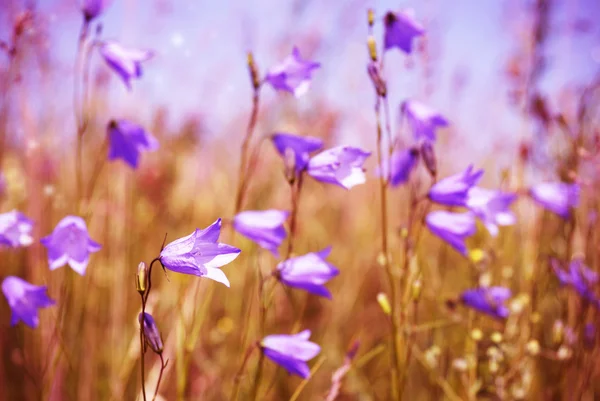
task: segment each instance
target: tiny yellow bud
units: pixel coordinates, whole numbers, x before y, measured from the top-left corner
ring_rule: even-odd
[[[387,264],[387,258],[385,254],[386,253],[380,252],[377,257],[377,262],[381,267],[385,267]]]
[[[391,306],[388,299],[386,294],[384,293],[379,293],[377,296],[377,301],[379,304],[381,308],[386,315],[390,315],[391,313]]]
[[[368,12],[368,23],[369,27],[372,27],[374,24],[374,13],[373,9],[369,9]]]
[[[526,346],[526,349],[529,354],[533,356],[538,355],[540,351],[540,345],[538,341],[534,339],[529,341]]]
[[[138,266],[136,280],[136,290],[141,294],[142,294],[146,291],[147,285],[147,272],[146,265],[144,262],[140,262]]]
[[[473,263],[478,263],[482,261],[485,258],[486,254],[482,249],[477,248],[469,251],[469,257]]]
[[[491,341],[497,344],[501,343],[503,339],[503,337],[501,333],[496,331],[497,332],[492,333],[490,337]]]
[[[370,57],[372,61],[377,61],[377,55],[376,42],[373,36],[370,35],[367,40],[368,48]]]
[[[564,323],[560,320],[556,320],[553,325],[552,332],[552,338],[554,343],[557,344],[562,343],[564,336]]]
[[[480,341],[483,337],[483,333],[480,329],[476,328],[471,331],[471,338],[475,341]]]
[[[422,288],[422,283],[421,279],[417,279],[412,283],[411,290],[411,296],[413,300],[414,301],[418,301],[420,297]]]

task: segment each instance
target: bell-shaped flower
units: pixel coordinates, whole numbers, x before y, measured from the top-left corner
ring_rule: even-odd
[[[512,193],[504,193],[500,191],[491,190],[478,187],[474,187],[469,190],[466,203],[468,208],[481,220],[492,236],[497,236],[499,230],[497,226],[503,226],[514,225],[516,221],[516,217],[510,209],[511,204],[517,199],[517,195]]]
[[[600,307],[600,299],[596,294],[595,289],[599,279],[599,275],[585,265],[583,260],[578,258],[571,261],[568,268],[566,271],[562,269],[559,262],[553,258],[551,262],[552,267],[561,285],[572,287],[581,297],[594,304]]]
[[[220,268],[234,260],[240,253],[239,249],[229,245],[217,242],[220,234],[221,224],[220,218],[203,230],[197,229],[191,234],[176,240],[166,245],[160,254],[159,258],[163,266],[168,269],[175,272],[209,278],[225,285],[229,288],[230,284],[227,278]]]
[[[314,294],[326,297],[331,299],[331,294],[325,286],[325,283],[339,274],[339,270],[325,260],[331,251],[331,246],[319,252],[309,253],[301,256],[290,258],[278,264],[277,269],[277,276],[280,281],[288,286],[302,289]]]
[[[13,276],[7,276],[2,283],[2,290],[8,302],[12,312],[11,321],[11,326],[16,325],[19,321],[23,321],[27,325],[33,328],[37,327],[39,323],[38,309],[48,307],[56,303],[47,296],[47,286],[37,286],[29,283],[21,278]]]
[[[263,211],[244,211],[236,215],[233,220],[233,225],[236,231],[255,242],[261,247],[269,251],[278,258],[278,248],[286,237],[286,231],[283,225],[289,215],[289,211],[283,211],[271,209]]]
[[[106,62],[123,80],[127,88],[131,90],[131,85],[130,80],[141,77],[142,73],[141,63],[148,60],[153,57],[153,52],[148,50],[143,50],[125,47],[116,41],[105,41],[100,47],[100,52]]]
[[[571,209],[577,206],[579,202],[580,192],[580,188],[578,184],[571,184],[560,182],[548,183],[541,183],[530,188],[530,194],[534,201],[546,209],[551,211],[558,215],[564,219],[568,219],[570,217]]]
[[[260,344],[264,355],[287,370],[291,374],[295,374],[305,379],[309,377],[310,371],[306,362],[315,357],[320,351],[320,346],[308,340],[311,334],[310,330],[305,330],[301,332],[293,335],[270,335],[265,337]]]
[[[344,188],[349,189],[356,185],[364,183],[366,179],[362,165],[370,155],[370,153],[359,148],[348,146],[339,146],[324,151],[311,158],[308,164],[308,174],[319,181],[338,185]]]
[[[495,286],[497,287],[481,287],[464,291],[461,295],[461,300],[465,305],[478,311],[500,319],[506,319],[509,315],[509,310],[505,303],[512,295],[511,290],[505,287]]]
[[[75,216],[67,216],[59,222],[51,234],[39,240],[48,249],[48,259],[50,270],[54,270],[66,264],[79,274],[84,275],[89,261],[90,253],[96,252],[101,249],[101,245],[92,240],[89,235],[85,221],[81,217]]]
[[[384,21],[385,32],[384,37],[384,49],[387,50],[396,47],[408,54],[412,53],[412,43],[414,38],[424,35],[425,31],[423,27],[415,20],[411,9],[399,12],[394,12],[390,11],[385,14]]]
[[[434,185],[431,188],[428,195],[430,200],[437,203],[448,206],[466,206],[469,191],[479,182],[484,172],[484,170],[473,171],[473,167],[471,164],[465,171],[443,179],[439,181]]]
[[[449,125],[449,122],[440,113],[421,102],[414,100],[407,100],[401,104],[401,109],[413,133],[416,142],[420,142],[421,140],[425,140],[433,142],[436,140],[436,130],[441,127],[445,127]]]
[[[163,344],[162,337],[154,319],[151,314],[145,312],[138,315],[138,320],[142,328],[146,345],[150,347],[156,354],[161,354],[163,350]]]
[[[290,155],[293,156],[293,161],[294,169],[297,174],[306,169],[310,157],[310,153],[321,150],[323,146],[323,141],[319,138],[307,136],[302,136],[285,133],[274,133],[271,138],[274,145],[278,153],[283,157],[286,164]]]
[[[94,19],[100,15],[109,5],[113,0],[83,0],[81,5],[85,20],[90,21]]]
[[[298,48],[294,47],[292,53],[281,62],[270,69],[265,77],[265,81],[269,83],[274,89],[286,91],[292,93],[296,98],[306,93],[309,88],[313,71],[320,68],[320,63],[302,59]]]
[[[470,212],[464,213],[454,213],[441,210],[430,212],[426,217],[426,224],[431,232],[442,239],[459,252],[466,256],[467,254],[467,248],[464,240],[476,232],[476,224],[474,215]]]
[[[108,160],[114,160],[118,158],[123,160],[133,168],[137,168],[139,161],[141,151],[156,151],[159,147],[158,142],[152,135],[148,133],[139,125],[126,120],[113,120],[108,123],[107,133],[109,141],[109,149]]]
[[[417,148],[412,147],[404,150],[395,150],[392,154],[389,161],[390,166],[389,183],[392,187],[396,187],[407,182],[409,180],[411,172],[414,170],[417,165],[419,158],[419,152]]]
[[[33,241],[31,233],[33,228],[33,221],[20,212],[15,210],[0,214],[0,245],[8,246],[13,248],[30,245]]]

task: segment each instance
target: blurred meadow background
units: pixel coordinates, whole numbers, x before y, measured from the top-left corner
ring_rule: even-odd
[[[1,246],[2,277],[15,276],[46,288],[56,305],[39,310],[39,326],[12,325],[9,302],[0,301],[0,400],[142,400],[141,365],[148,400],[152,398],[161,370],[161,359],[149,349],[140,359],[140,296],[136,292],[137,264],[158,258],[163,245],[223,218],[220,241],[242,249],[238,257],[223,268],[231,288],[209,279],[155,268],[145,310],[153,315],[163,338],[165,366],[156,400],[600,400],[598,280],[592,274],[600,270],[599,196],[600,138],[600,3],[593,0],[468,1],[222,1],[114,0],[89,22],[88,40],[115,40],[126,46],[153,51],[129,90],[97,51],[89,51],[88,70],[77,67],[84,4],[75,0],[0,0],[0,214],[16,209],[34,222],[29,246]],[[460,210],[435,204],[426,198],[432,179],[421,162],[404,185],[384,188],[388,200],[383,221],[377,146],[386,158],[388,147],[377,139],[376,93],[367,71],[369,35],[375,40],[387,86],[387,111],[381,111],[398,148],[413,146],[413,132],[402,116],[401,103],[413,98],[437,110],[449,123],[436,132],[437,181],[464,170],[470,164],[486,171],[479,185],[520,195],[511,207],[517,221],[492,237],[481,223],[467,241],[468,252],[460,253],[426,228],[425,217],[430,210]],[[271,143],[271,134],[280,132],[321,138],[325,149],[344,144],[372,152],[364,165],[366,182],[349,190],[305,177],[299,201],[294,195],[286,162]],[[253,88],[247,60],[250,51],[260,78],[289,55],[295,45],[306,60],[319,62],[306,93],[299,97],[261,84],[249,164],[243,165],[243,144],[253,112]],[[67,215],[81,216],[101,250],[91,254],[87,271],[81,276],[67,266],[50,271],[47,248],[39,242]],[[331,300],[278,283],[266,286],[264,280],[286,258],[332,247],[328,261],[341,272],[327,283]],[[321,347],[308,378],[297,377],[259,354],[264,350],[254,345],[266,335],[296,333],[311,329],[310,340]],[[232,228],[233,216],[241,210],[293,210],[285,225],[288,233],[278,258]],[[120,160],[108,160],[107,129],[111,120],[133,120],[158,140],[159,149],[141,154],[137,169]],[[567,219],[545,209],[529,197],[529,189],[538,183],[560,181],[581,187],[580,200]],[[426,34],[415,38],[410,55],[395,48],[382,52],[385,14],[410,9]],[[462,301],[465,289],[509,287],[508,317],[498,318]],[[590,270],[585,294],[575,285],[567,285],[550,262],[555,259],[563,268],[580,258]],[[372,33],[366,20],[370,8],[376,16]],[[246,188],[241,204],[236,205],[241,186]],[[85,128],[78,133],[78,118],[85,119]],[[81,159],[77,162],[78,135],[81,139]],[[83,88],[85,102],[74,100]],[[293,253],[285,253],[293,239]]]

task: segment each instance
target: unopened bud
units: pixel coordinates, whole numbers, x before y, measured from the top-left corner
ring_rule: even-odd
[[[374,24],[374,13],[373,9],[369,9],[368,12],[367,17],[368,15],[368,23],[369,27],[372,27]]]
[[[478,341],[482,340],[483,336],[483,332],[480,329],[476,328],[471,331],[471,337],[474,341]]]
[[[422,282],[420,278],[418,278],[412,283],[411,290],[411,296],[413,300],[415,302],[419,300],[421,294],[422,286]]]
[[[381,76],[379,68],[376,62],[372,62],[368,64],[367,70],[376,91],[379,96],[385,97],[387,93],[387,87],[385,82]]]
[[[540,345],[538,341],[534,339],[532,340],[531,340],[527,343],[526,348],[527,351],[530,355],[535,356],[539,354],[540,350]]]
[[[499,332],[496,331],[491,334],[490,338],[492,341],[493,342],[497,344],[501,343],[503,339],[503,335]]]
[[[432,177],[437,177],[437,162],[433,146],[430,141],[424,141],[421,145],[421,155],[425,165],[428,171]]]
[[[154,320],[152,316],[148,313],[139,313],[139,321],[142,327],[145,340],[146,344],[156,353],[161,354],[163,350],[163,343],[162,338]]]
[[[556,320],[553,325],[552,330],[552,338],[554,343],[557,344],[562,343],[564,338],[564,323],[560,320]]]
[[[247,55],[247,63],[252,83],[253,87],[256,91],[260,86],[260,81],[259,76],[253,56],[251,52],[250,51]]]
[[[291,184],[293,183],[296,177],[296,158],[295,153],[292,148],[287,147],[284,152],[284,162],[285,176],[287,181]]]
[[[371,35],[367,38],[367,43],[370,57],[373,62],[377,61],[377,53],[376,42],[373,36]]]
[[[379,293],[377,296],[377,301],[379,304],[381,308],[386,315],[390,315],[391,313],[391,306],[387,297],[385,293]]]
[[[141,294],[145,293],[147,286],[147,272],[146,265],[144,262],[140,262],[138,266],[136,280],[136,287],[137,291]]]

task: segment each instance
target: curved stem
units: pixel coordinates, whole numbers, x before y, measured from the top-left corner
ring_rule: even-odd
[[[162,351],[159,355],[161,362],[161,367],[159,375],[154,394],[152,401],[155,401],[156,397],[157,397],[160,384],[162,379],[163,373],[168,363],[168,359],[166,363],[164,361]]]
[[[247,349],[242,363],[234,379],[234,387],[232,393],[230,397],[230,401],[236,401],[238,393],[242,375],[247,362],[253,351],[258,347],[253,343]]]

